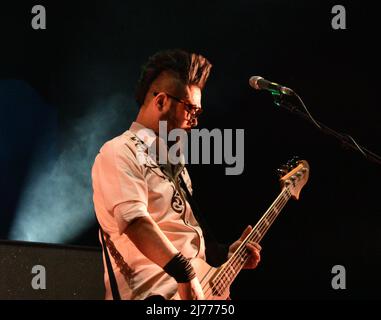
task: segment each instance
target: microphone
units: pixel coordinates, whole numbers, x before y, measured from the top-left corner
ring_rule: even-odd
[[[276,94],[294,95],[294,93],[292,89],[282,86],[278,84],[264,79],[263,77],[259,76],[252,76],[249,80],[249,82],[250,86],[257,90],[266,90]]]

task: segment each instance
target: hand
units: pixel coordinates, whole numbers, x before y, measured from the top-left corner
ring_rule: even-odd
[[[195,277],[195,278],[188,282],[184,283],[178,283],[178,291],[180,296],[182,300],[203,300],[205,299],[203,291],[200,283],[197,277]]]
[[[246,244],[246,248],[248,249],[249,257],[247,261],[243,267],[243,269],[255,269],[260,261],[260,254],[261,246],[258,244],[252,241],[250,241],[250,242]],[[239,240],[235,241],[229,248],[228,258],[230,258],[232,255],[251,231],[252,227],[249,225],[244,231],[241,236]]]

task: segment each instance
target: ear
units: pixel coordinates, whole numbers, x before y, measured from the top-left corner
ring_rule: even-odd
[[[157,107],[159,111],[162,111],[164,107],[164,104],[166,99],[166,95],[164,93],[160,93],[154,97],[154,103],[155,107]]]

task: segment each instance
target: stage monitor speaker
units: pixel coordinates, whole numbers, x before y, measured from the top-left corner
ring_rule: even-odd
[[[37,243],[13,241],[0,241],[0,299],[66,299],[70,300],[75,299],[86,299],[95,300],[104,299],[103,267],[101,250],[100,248],[69,246]]]

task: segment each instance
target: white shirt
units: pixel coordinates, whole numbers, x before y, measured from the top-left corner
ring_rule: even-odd
[[[191,181],[185,168],[179,165],[175,167],[175,172],[171,172],[168,166],[161,169],[156,162],[144,151],[159,139],[152,130],[148,129],[134,121],[128,131],[104,144],[96,158],[92,170],[93,192],[93,199],[97,218],[102,228],[108,235],[107,245],[120,294],[122,299],[144,299],[149,296],[158,294],[170,299],[177,291],[177,282],[157,265],[142,254],[124,232],[129,223],[137,218],[150,215],[174,246],[187,258],[199,257],[205,260],[205,244],[202,231],[193,214],[189,204],[179,192],[178,182],[174,181],[174,175],[180,171],[189,190],[191,191]],[[112,299],[111,289],[104,257],[106,299]],[[146,161],[142,164],[142,155]]]

